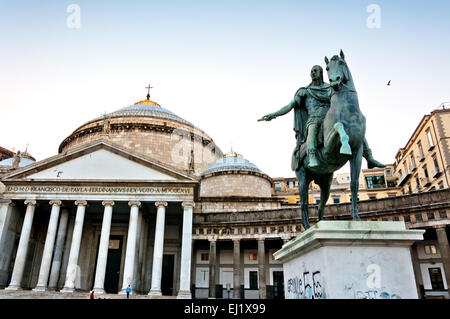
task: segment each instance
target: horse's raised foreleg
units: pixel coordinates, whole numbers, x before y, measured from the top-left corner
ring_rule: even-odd
[[[303,165],[299,170],[296,171],[297,181],[298,179],[299,185],[299,189],[300,201],[302,216],[302,220],[304,228],[306,229],[310,228],[309,220],[308,207],[308,189],[310,181],[307,175],[308,175]]]
[[[332,172],[331,174],[325,175],[318,180],[317,181],[321,191],[320,200],[320,202],[318,208],[318,219],[321,220],[323,219],[324,210],[326,203],[328,200],[330,194],[330,190],[333,177],[333,176]]]
[[[353,155],[350,160],[351,180],[350,186],[352,195],[351,200],[351,204],[352,210],[351,212],[353,219],[359,221],[357,202],[358,198],[359,180],[362,158],[363,148],[362,144],[357,151]]]
[[[345,131],[343,124],[340,122],[338,122],[334,124],[334,129],[338,132],[340,139],[341,145],[340,152],[341,154],[350,155],[352,154],[351,148],[349,144],[349,137]]]

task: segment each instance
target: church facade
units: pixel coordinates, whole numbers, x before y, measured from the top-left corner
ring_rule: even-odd
[[[153,101],[148,97],[144,100],[83,124],[61,142],[57,155],[37,162],[28,153],[0,161],[0,287],[7,291],[32,290],[36,292],[55,291],[68,296],[73,292],[94,290],[96,294],[123,294],[129,285],[134,294],[158,298],[162,296],[182,298],[283,298],[284,285],[282,264],[273,259],[273,253],[304,230],[297,207],[283,205],[283,201],[273,194],[273,180],[255,165],[236,152],[223,153],[210,136],[190,123]],[[450,222],[449,189],[429,193],[360,202],[361,219],[372,220],[403,220],[409,228],[424,228],[432,230],[426,242],[414,244],[412,252],[417,283],[435,295],[439,292],[447,298],[450,276],[450,263],[447,226]],[[325,219],[349,219],[347,203],[326,206]],[[313,205],[310,210],[313,224],[317,219],[317,207]],[[439,279],[430,270],[440,273]]]

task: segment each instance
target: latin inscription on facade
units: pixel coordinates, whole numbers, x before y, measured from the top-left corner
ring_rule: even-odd
[[[177,187],[131,187],[123,186],[125,187],[115,186],[66,186],[44,185],[42,186],[6,186],[6,193],[39,193],[43,194],[47,193],[82,194],[139,194],[143,195],[154,194],[162,194],[193,195],[193,188]]]

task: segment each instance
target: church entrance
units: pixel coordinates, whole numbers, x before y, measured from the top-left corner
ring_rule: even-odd
[[[119,292],[119,285],[120,271],[122,251],[123,241],[123,236],[117,235],[110,236],[108,254],[107,261],[105,278],[104,287],[106,293],[110,293],[114,294]]]
[[[166,295],[171,296],[173,295],[173,290],[174,268],[174,255],[163,255],[162,277],[161,278],[161,287],[162,295]]]

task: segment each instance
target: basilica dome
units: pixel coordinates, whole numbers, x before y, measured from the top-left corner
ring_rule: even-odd
[[[201,174],[200,197],[250,197],[267,198],[271,197],[271,193],[272,179],[260,170],[257,166],[246,159],[241,155],[233,151],[231,151],[212,164]]]
[[[147,98],[132,105],[121,108],[115,111],[96,118],[78,127],[75,131],[62,141],[59,147],[59,154],[98,140],[105,140],[180,169],[197,176],[213,163],[223,156],[222,152],[210,137],[204,132],[179,116],[155,102],[147,94]]]

